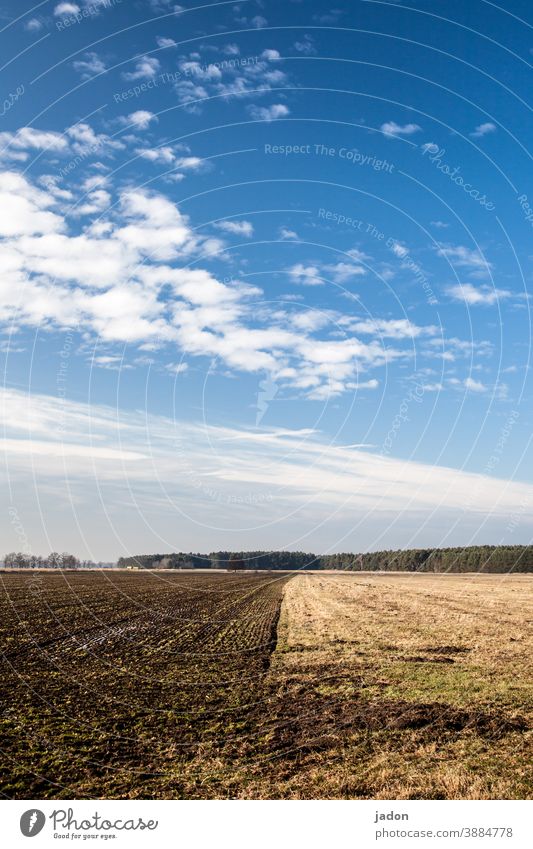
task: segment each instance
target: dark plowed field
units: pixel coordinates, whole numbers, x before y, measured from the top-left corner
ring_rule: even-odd
[[[3,796],[20,798],[155,797],[206,797],[230,794],[244,751],[253,750],[261,732],[256,723],[268,695],[264,682],[275,640],[282,593],[287,577],[277,574],[60,573],[3,573],[0,618],[3,699],[1,784]]]

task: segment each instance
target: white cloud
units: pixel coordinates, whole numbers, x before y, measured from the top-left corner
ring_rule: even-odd
[[[79,13],[80,7],[74,3],[66,2],[60,2],[54,9],[54,16],[74,15]]]
[[[347,389],[354,391],[359,391],[365,389],[377,389],[379,386],[379,381],[375,379],[371,379],[367,381],[357,382],[351,382],[347,384]],[[350,447],[366,447],[363,445],[355,445]]]
[[[77,15],[80,11],[80,7],[74,3],[66,2],[60,2],[54,9],[54,16]]]
[[[142,158],[155,163],[166,165],[172,164],[176,170],[195,172],[201,171],[209,168],[209,163],[199,157],[191,156],[177,156],[175,149],[169,146],[164,145],[156,148],[144,148],[136,150],[136,154]],[[183,179],[185,175],[180,173],[173,173],[169,178],[175,181]]]
[[[287,270],[294,283],[309,286],[323,285],[325,281],[321,275],[320,269],[316,266],[312,265],[305,265],[302,263],[298,263],[287,269]]]
[[[313,332],[327,326],[335,315],[332,311],[325,311],[309,309],[291,316],[291,322],[292,326],[306,332]]]
[[[50,191],[35,187],[25,176],[11,172],[0,173],[0,307],[1,321],[46,328],[78,326],[81,332],[99,335],[104,341],[175,346],[185,355],[218,358],[227,368],[247,372],[265,371],[295,391],[313,398],[330,398],[356,385],[370,388],[368,372],[393,360],[412,356],[409,349],[385,347],[380,338],[409,339],[428,332],[408,322],[356,323],[354,319],[332,311],[315,311],[313,319],[295,321],[283,308],[264,305],[261,290],[237,280],[222,284],[214,275],[196,266],[197,259],[223,250],[223,241],[193,232],[187,217],[165,195],[140,189],[123,189],[116,198],[110,177],[97,173],[81,182],[84,195],[78,205],[73,198],[77,230],[71,235],[68,221],[62,213],[55,180],[47,181]],[[319,266],[298,263],[287,270],[296,284],[316,286],[322,282]],[[252,236],[250,221],[228,221],[236,236]],[[344,276],[358,266],[343,263],[332,266],[329,273]],[[101,216],[104,211],[108,217],[80,226],[80,216]],[[88,143],[85,129],[75,139],[81,145]],[[352,335],[359,332],[370,337],[365,343]]]
[[[366,273],[364,267],[353,262],[340,261],[336,263],[319,266],[315,264],[306,265],[302,263],[297,263],[287,269],[288,272],[294,282],[303,285],[321,285],[330,280],[336,283],[343,284],[356,277],[362,276]],[[347,253],[355,259],[367,256],[355,250]],[[293,236],[282,236],[282,238],[297,238],[296,234]]]
[[[0,452],[7,456],[18,453],[28,459],[33,459],[40,456],[55,460],[57,458],[81,458],[96,461],[100,460],[125,462],[130,461],[147,460],[148,456],[118,449],[102,448],[98,446],[90,446],[67,443],[56,443],[49,441],[0,439]]]
[[[295,231],[285,227],[281,227],[279,230],[279,238],[282,240],[298,240],[299,238],[298,234]]]
[[[296,51],[305,55],[311,55],[317,53],[316,48],[312,37],[307,34],[300,40],[295,42],[294,47]]]
[[[183,170],[198,171],[203,169],[207,167],[207,163],[202,159],[198,157],[194,156],[186,156],[177,158],[175,162],[176,167]]]
[[[83,79],[89,79],[106,71],[106,65],[96,52],[91,51],[84,54],[84,59],[73,61],[73,68],[81,74]]]
[[[483,340],[462,340],[456,337],[430,338],[426,343],[427,347],[423,351],[424,355],[437,357],[448,362],[453,362],[460,358],[465,358],[472,359],[476,357],[486,358],[491,356],[493,352],[493,347],[490,342]]]
[[[264,50],[261,55],[262,58],[271,61],[275,61],[281,58],[279,51],[270,48]]]
[[[175,90],[177,94],[179,103],[187,107],[187,111],[198,113],[200,110],[198,103],[205,99],[209,96],[206,88],[195,83],[190,80],[185,79],[178,81],[175,85]]]
[[[222,77],[222,70],[215,64],[202,65],[196,60],[187,60],[180,63],[180,69],[185,75],[194,77],[196,79],[202,82],[207,82],[215,80],[220,80]]]
[[[105,9],[112,8],[113,4],[108,0],[82,0],[84,7],[93,9],[93,11],[100,8]]]
[[[109,192],[104,189],[97,189],[88,193],[83,203],[74,209],[72,214],[79,215],[94,215],[98,213],[101,213],[110,208],[111,202],[111,196]]]
[[[357,321],[350,325],[355,332],[398,339],[414,339],[423,335],[427,335],[432,336],[439,332],[438,327],[431,325],[423,327],[417,326],[407,319],[395,319],[391,320],[381,319],[366,319]]]
[[[198,530],[201,526],[204,550],[220,549],[220,527],[229,549],[286,548],[297,539],[301,548],[322,551],[344,539],[345,550],[359,550],[368,546],[397,547],[397,537],[382,537],[398,518],[406,529],[406,548],[416,530],[427,523],[429,539],[441,539],[438,535],[460,517],[460,531],[453,544],[461,544],[489,523],[498,536],[520,504],[532,503],[533,486],[440,466],[381,456],[369,446],[331,444],[312,429],[240,428],[218,427],[101,405],[76,402],[4,388],[0,392],[0,415],[8,430],[3,439],[2,492],[10,493],[24,518],[33,551],[49,545],[39,530],[44,527],[58,549],[80,550],[79,530],[99,544],[90,554],[105,558],[116,555],[117,539],[124,538],[124,551],[198,549]],[[6,524],[5,549],[17,547],[16,531]],[[531,528],[531,515],[523,513],[527,534]],[[48,495],[36,502],[35,490]],[[427,539],[417,539],[417,544],[428,545]]]
[[[467,377],[464,381],[464,387],[468,390],[472,392],[478,393],[482,393],[486,391],[487,387],[482,383],[471,378],[472,377]]]
[[[160,69],[160,62],[156,57],[144,56],[137,60],[134,71],[130,72],[124,72],[122,76],[129,81],[135,81],[141,79],[151,79],[156,76]]]
[[[222,49],[222,52],[226,55],[232,56],[236,56],[240,55],[240,49],[238,45],[234,43],[230,43],[225,45]]]
[[[43,27],[43,22],[37,18],[32,18],[24,24],[24,29],[30,32],[36,32],[40,31]]]
[[[35,188],[20,174],[13,172],[1,172],[0,177],[0,237],[25,236],[39,234],[56,233],[62,230],[64,226],[62,218],[48,208],[54,205],[54,200],[45,192]]]
[[[136,154],[142,158],[155,163],[166,164],[170,164],[174,162],[176,158],[174,150],[168,146],[162,146],[160,147],[151,149],[149,148],[135,150]]]
[[[90,361],[91,365],[96,365],[104,367],[119,366],[123,365],[123,361],[122,357],[113,355],[100,355],[98,356],[94,356]]]
[[[460,301],[472,306],[491,306],[499,302],[512,296],[511,292],[507,290],[503,290],[488,286],[476,287],[468,283],[464,283],[448,287],[446,291],[449,296],[456,301]]]
[[[289,108],[283,104],[272,104],[271,106],[265,107],[259,107],[255,105],[248,108],[254,120],[269,122],[288,116],[290,112]]]
[[[273,89],[287,84],[289,80],[288,76],[280,67],[280,52],[272,48],[266,48],[260,57],[238,59],[240,52],[237,45],[227,44],[222,49],[222,53],[230,57],[220,62],[201,63],[201,54],[194,52],[180,58],[179,67],[182,77],[174,83],[179,102],[192,112],[200,112],[201,101],[209,97],[222,97],[226,99],[240,97],[259,97]]]
[[[447,259],[455,266],[467,268],[473,276],[488,276],[493,266],[486,259],[479,250],[471,249],[464,246],[441,245],[437,251],[438,255]]]
[[[124,149],[125,145],[122,141],[112,138],[104,133],[96,133],[89,124],[82,122],[68,128],[65,132],[69,140],[71,152],[82,157],[86,157],[90,155],[107,156]]]
[[[43,131],[30,127],[24,127],[14,132],[7,131],[0,133],[0,158],[18,161],[26,161],[29,157],[29,151],[42,150],[52,152],[62,152],[67,151],[69,146],[68,139],[63,135],[54,131]]]
[[[486,122],[481,124],[476,127],[474,131],[469,134],[473,138],[481,138],[489,134],[496,132],[497,128],[495,124],[490,122]]]
[[[137,130],[146,130],[152,122],[158,120],[155,114],[146,110],[138,110],[122,118],[121,122],[126,125],[133,125]]]
[[[166,37],[157,37],[156,42],[160,48],[169,48],[176,47],[177,43],[172,38]]]
[[[246,237],[247,238],[252,238],[254,230],[251,222],[243,220],[225,220],[217,223],[215,226],[219,229],[232,234]]]
[[[401,242],[395,240],[391,244],[391,250],[394,255],[400,259],[404,259],[408,255],[409,251],[407,247]]]
[[[340,261],[334,264],[326,265],[322,268],[327,276],[331,278],[335,283],[343,284],[355,277],[363,276],[366,272],[364,268],[360,265]]]
[[[347,251],[347,255],[352,259],[358,262],[364,262],[369,260],[372,258],[368,254],[357,248],[352,248]]]
[[[207,510],[216,505],[219,517],[231,526],[242,523],[242,513],[235,517],[235,502],[230,499],[238,493],[271,493],[274,512],[267,519],[286,527],[289,507],[307,508],[302,527],[312,527],[318,515],[324,520],[339,510],[348,523],[377,511],[379,517],[400,515],[405,519],[437,510],[437,523],[447,511],[466,511],[481,523],[488,515],[508,517],[520,503],[533,498],[533,486],[435,465],[394,459],[357,446],[329,444],[315,431],[266,428],[249,430],[214,426],[119,410],[111,406],[85,404],[6,388],[0,390],[0,415],[8,430],[2,448],[11,468],[32,470],[36,480],[53,479],[64,489],[65,475],[71,484],[87,487],[96,474],[101,496],[117,503],[116,490],[108,490],[109,482],[115,482],[127,493],[132,484],[139,497],[139,508],[149,510],[159,495],[178,494],[179,502],[198,513],[205,526]],[[187,446],[186,462],[175,445]],[[250,525],[257,525],[258,509],[250,517]],[[265,502],[259,502],[259,509],[264,518]],[[175,512],[169,512],[168,520],[175,523]],[[211,501],[210,485],[218,496]],[[151,491],[140,484],[153,484]],[[131,506],[127,517],[131,528]]]
[[[150,194],[142,190],[133,190],[122,194],[120,204],[121,212],[128,222],[115,231],[115,237],[130,248],[160,261],[171,259],[181,250],[187,251],[188,245],[192,246],[191,235],[186,218],[182,215],[174,204],[162,195]]]
[[[72,201],[74,197],[73,192],[69,189],[60,188],[60,178],[58,175],[44,174],[38,178],[37,182],[55,199],[65,201]]]
[[[181,362],[179,363],[171,363],[166,366],[167,371],[171,372],[171,373],[176,375],[185,373],[190,368],[186,362]]]
[[[443,384],[439,382],[433,383],[423,383],[422,385],[425,392],[440,392],[444,390]]]
[[[389,121],[382,124],[380,128],[384,135],[390,138],[393,138],[404,135],[409,136],[421,130],[419,125],[412,123],[408,123],[404,125],[400,125],[393,121]]]

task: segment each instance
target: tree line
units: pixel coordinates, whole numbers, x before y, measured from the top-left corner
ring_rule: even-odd
[[[139,555],[119,558],[117,565],[123,567],[152,569],[156,568],[183,569],[206,568],[269,570],[335,569],[349,571],[456,572],[485,572],[490,573],[533,572],[533,546],[487,546],[390,550],[362,553],[341,553],[326,555],[316,555],[312,553],[280,551],[242,551],[238,552],[220,551],[207,554],[182,552],[166,554]]]
[[[390,550],[362,553],[342,553],[322,555],[297,551],[218,551],[207,554],[179,552],[175,553],[138,555],[118,558],[117,566],[123,568],[160,569],[228,569],[232,571],[251,570],[288,570],[329,569],[350,571],[451,572],[484,572],[488,573],[533,572],[533,546],[471,546],[467,547]],[[18,552],[10,552],[4,556],[4,566],[17,569],[50,568],[70,569],[97,568],[111,564],[95,563],[90,560],[81,560],[67,552],[53,552],[46,557]]]
[[[11,552],[3,556],[4,567],[23,569],[40,568],[61,568],[65,569],[82,568],[94,568],[96,564],[89,560],[81,560],[67,552],[60,553],[53,552],[46,556],[27,554],[20,552]]]

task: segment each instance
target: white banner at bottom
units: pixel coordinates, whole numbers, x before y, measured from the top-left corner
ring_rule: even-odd
[[[444,847],[497,847],[501,849],[530,849],[533,845],[533,803],[529,801],[294,801],[151,801],[147,800],[115,801],[32,801],[1,801],[3,845],[8,849],[31,846],[36,849],[65,846],[130,847],[185,847],[189,849],[289,849],[322,849],[332,847],[347,849],[366,849],[370,847],[406,847],[424,849]]]

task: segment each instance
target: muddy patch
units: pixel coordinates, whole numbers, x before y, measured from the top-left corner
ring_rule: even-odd
[[[398,656],[396,659],[403,662],[418,663],[439,663],[452,664],[456,662],[452,657],[444,656],[437,655],[428,657],[426,656]]]
[[[303,754],[341,748],[352,735],[388,733],[419,732],[421,742],[444,739],[459,734],[473,734],[486,739],[499,739],[507,734],[526,731],[530,728],[525,718],[474,708],[458,708],[443,702],[414,703],[405,700],[380,698],[372,699],[364,698],[365,684],[359,676],[333,675],[322,675],[313,688],[294,681],[288,682],[270,703],[275,720],[270,724],[267,747],[271,753],[283,754],[284,758],[296,758]],[[323,689],[326,683],[340,690],[327,694]],[[351,683],[352,695],[341,694],[341,689]]]
[[[472,650],[468,648],[460,646],[451,646],[450,645],[446,646],[426,647],[420,649],[420,651],[429,654],[436,654],[449,655],[469,653]]]

